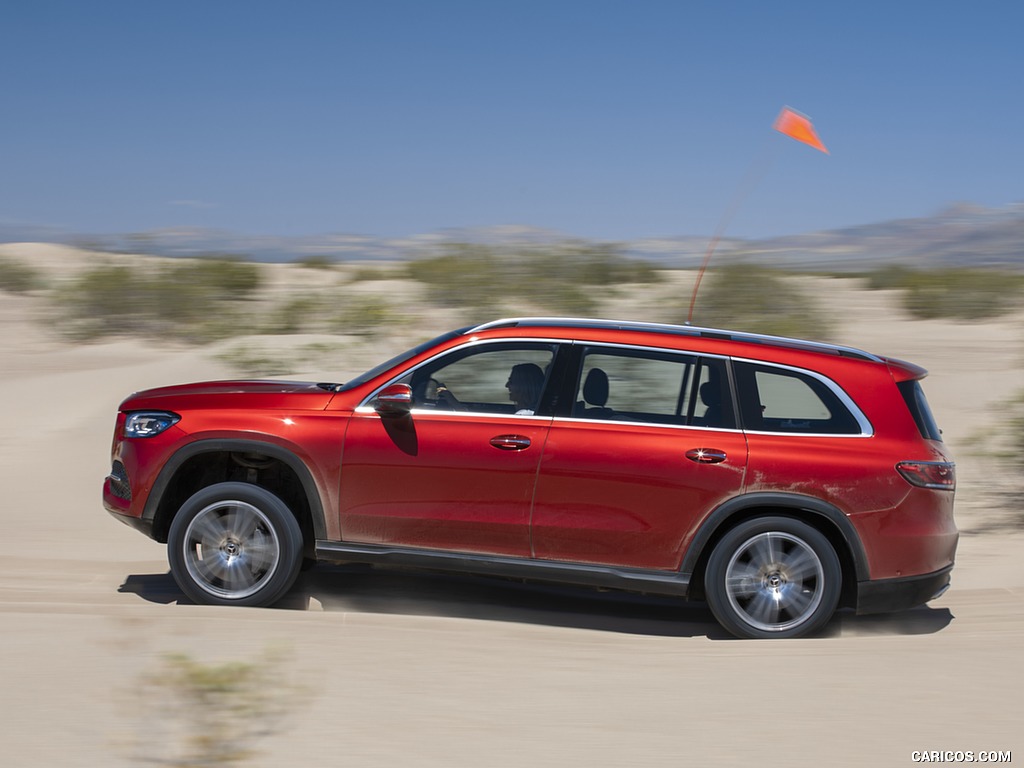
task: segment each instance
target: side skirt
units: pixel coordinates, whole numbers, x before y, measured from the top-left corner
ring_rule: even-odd
[[[535,581],[541,581],[644,593],[687,597],[690,574],[657,570],[637,569],[603,565],[518,558],[492,555],[318,540],[316,544],[316,559],[339,563],[365,563],[496,576]]]

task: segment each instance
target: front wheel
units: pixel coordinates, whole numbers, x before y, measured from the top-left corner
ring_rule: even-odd
[[[266,606],[273,604],[285,594],[295,581],[302,561],[302,535],[296,518],[280,499],[263,488],[246,483],[224,482],[202,489],[184,503],[172,521],[168,541],[168,558],[174,579],[189,598],[200,604]]]
[[[832,616],[838,604],[841,590],[841,566],[832,546],[824,535],[809,525],[789,517],[763,517],[747,521],[726,533],[713,550],[706,572],[705,587],[708,603],[716,618],[724,628],[736,636],[746,638],[791,638],[809,635],[821,629]]]

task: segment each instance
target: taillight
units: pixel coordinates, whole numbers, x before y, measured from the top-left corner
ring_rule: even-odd
[[[954,490],[956,485],[955,472],[955,464],[951,462],[913,461],[906,461],[897,463],[896,469],[907,481],[916,486],[925,488],[945,490]]]

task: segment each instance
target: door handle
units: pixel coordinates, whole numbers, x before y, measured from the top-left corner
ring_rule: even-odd
[[[726,452],[718,449],[706,448],[697,448],[688,450],[685,454],[686,458],[697,463],[709,464],[724,462],[727,458]]]
[[[529,437],[512,434],[494,436],[489,441],[492,446],[501,450],[512,451],[524,450],[531,445],[531,441]]]

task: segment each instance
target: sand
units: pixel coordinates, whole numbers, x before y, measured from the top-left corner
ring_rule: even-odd
[[[926,608],[882,618],[839,614],[822,639],[766,643],[729,640],[702,605],[431,575],[320,567],[303,575],[284,609],[222,609],[179,604],[163,548],[110,518],[99,503],[115,411],[124,395],[148,386],[232,375],[209,349],[165,346],[133,339],[72,346],[38,323],[40,298],[0,294],[0,473],[3,531],[0,541],[0,676],[3,686],[0,758],[6,766],[113,766],[138,764],[139,752],[156,757],[164,730],[154,721],[156,704],[140,700],[139,683],[169,653],[186,653],[205,662],[254,659],[270,646],[285,650],[288,670],[307,692],[293,703],[284,731],[252,745],[258,752],[246,765],[457,766],[649,766],[777,764],[791,766],[910,765],[914,750],[1021,750],[1024,618],[1024,535],[1007,522],[1018,513],[999,495],[1004,471],[983,450],[1001,423],[1002,406],[1021,387],[1021,317],[976,324],[908,320],[889,293],[859,291],[856,282],[806,278],[834,311],[843,343],[910,360],[932,371],[925,388],[958,464],[957,516],[963,534],[952,590]],[[71,273],[82,258],[73,249],[39,248],[53,271]],[[346,361],[324,360],[323,369],[296,373],[336,378],[356,373]]]

